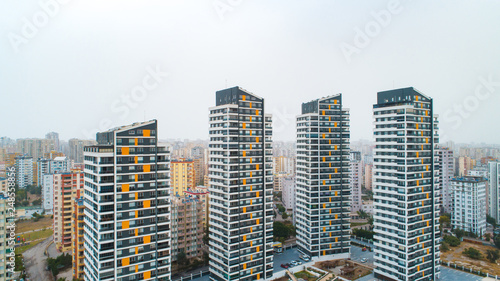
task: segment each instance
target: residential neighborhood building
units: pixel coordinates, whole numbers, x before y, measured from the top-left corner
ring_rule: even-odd
[[[342,94],[338,94],[303,103],[301,115],[297,116],[297,158],[296,181],[296,220],[297,246],[300,253],[310,256],[314,260],[350,258],[350,211],[351,189],[349,183],[350,171],[350,136],[349,109],[342,106]]]

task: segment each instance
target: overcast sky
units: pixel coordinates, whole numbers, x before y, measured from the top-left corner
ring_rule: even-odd
[[[95,132],[143,120],[158,119],[160,138],[208,139],[208,108],[215,105],[215,91],[237,85],[266,99],[266,111],[274,115],[274,139],[279,140],[295,140],[295,115],[299,114],[301,103],[332,94],[343,93],[344,106],[351,109],[351,140],[372,139],[372,109],[378,91],[412,86],[434,99],[435,113],[439,114],[442,139],[459,142],[500,143],[500,35],[500,1],[324,1],[202,0],[198,1],[50,0],[2,0],[0,5],[0,90],[2,107],[0,111],[0,135],[13,138],[42,137],[49,131],[60,132],[60,139],[79,138],[94,138]]]

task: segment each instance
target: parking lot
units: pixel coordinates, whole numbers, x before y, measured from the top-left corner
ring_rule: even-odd
[[[274,255],[274,264],[273,262],[274,267],[274,271],[275,273],[280,271],[285,270],[285,269],[281,267],[281,264],[289,263],[293,260],[299,260],[299,256],[300,254],[297,249],[298,248],[294,248],[283,251],[283,253],[278,253]]]
[[[446,281],[479,281],[484,278],[478,276],[461,271],[452,269],[447,267],[441,266],[441,275],[439,280]],[[284,251],[283,253],[275,254],[274,257],[274,273],[286,270],[280,266],[282,264],[289,263],[293,260],[300,260],[299,257],[300,253],[298,252],[297,248],[293,248]],[[362,248],[353,246],[351,248],[351,260],[358,262],[361,262],[362,257],[367,259],[366,265],[373,267],[373,252],[367,251],[362,252]],[[375,281],[373,274],[371,274],[357,280],[362,281]],[[192,281],[209,281],[209,276],[205,276],[201,278],[196,278]]]
[[[362,263],[361,262],[361,259],[366,258],[367,260],[365,264],[368,266],[373,267],[373,252],[368,251],[362,251],[362,248],[356,246],[352,246],[351,249],[351,260]]]

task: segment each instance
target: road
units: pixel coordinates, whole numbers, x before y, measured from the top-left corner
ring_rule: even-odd
[[[34,281],[44,281],[53,280],[51,272],[44,269],[48,266],[46,262],[47,256],[44,255],[45,248],[49,245],[53,238],[51,235],[50,237],[23,253],[24,260],[27,273],[29,280]]]

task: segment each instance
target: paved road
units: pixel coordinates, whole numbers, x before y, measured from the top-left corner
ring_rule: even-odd
[[[50,237],[26,251],[23,255],[26,269],[29,280],[34,281],[46,281],[53,280],[51,272],[45,270],[47,256],[44,255],[44,251],[48,244],[52,241],[53,237],[51,235]]]
[[[48,248],[47,250],[48,254],[49,257],[52,258],[56,258],[62,253],[60,253],[57,251],[55,243],[52,243]]]

